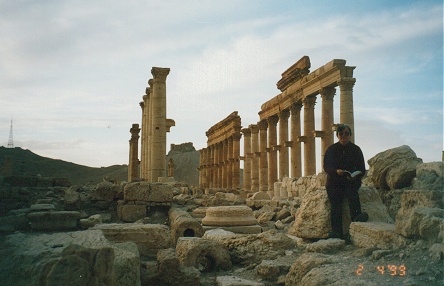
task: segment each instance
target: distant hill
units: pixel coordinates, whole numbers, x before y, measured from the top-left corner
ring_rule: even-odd
[[[89,183],[97,184],[102,181],[104,177],[119,181],[127,181],[128,165],[116,165],[98,168],[85,166],[60,160],[40,156],[34,153],[29,150],[18,147],[12,148],[0,147],[0,176],[10,175],[17,176],[35,176],[39,175],[43,177],[58,177],[67,178],[72,184],[85,185]],[[12,165],[10,169],[6,166],[8,164]],[[5,175],[5,172],[10,173]]]

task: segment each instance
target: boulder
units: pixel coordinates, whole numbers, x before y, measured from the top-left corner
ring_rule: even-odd
[[[442,191],[444,184],[444,161],[438,162],[432,162],[428,163],[418,164],[416,168],[416,177],[413,179],[412,186],[413,189],[426,190],[433,190]]]
[[[77,228],[80,218],[80,213],[76,211],[46,211],[44,212],[32,212],[27,215],[27,217],[31,224],[31,228],[36,231],[50,231],[71,230]]]
[[[441,190],[408,190],[403,193],[401,201],[401,206],[396,217],[396,233],[400,234],[408,238],[418,238],[420,237],[432,242],[434,241],[439,242],[440,233],[436,228],[442,228],[444,216],[443,213],[443,198],[444,192]]]
[[[366,248],[372,248],[391,249],[396,248],[407,245],[407,240],[395,232],[395,225],[381,222],[353,222],[350,226],[350,234],[353,244],[359,247]]]
[[[173,186],[167,184],[157,183],[140,182],[136,182],[125,185],[124,190],[124,197],[125,201],[142,201],[147,202],[170,203],[173,199]]]
[[[398,189],[410,186],[414,177],[416,176],[416,166],[422,163],[422,159],[418,158],[413,150],[408,146],[404,145],[399,147],[387,150],[376,155],[368,160],[369,167],[368,176],[372,181],[375,187],[379,189]]]
[[[160,249],[165,249],[171,247],[172,243],[169,229],[166,225],[152,224],[138,224],[134,223],[120,224],[112,223],[114,224],[103,224],[97,225],[91,229],[97,230],[101,230],[107,239],[114,242],[126,242],[130,241],[135,243],[137,246],[141,255],[155,257]]]
[[[230,259],[230,255],[227,248],[221,243],[215,240],[192,237],[180,237],[176,246],[176,254],[183,266],[192,266],[202,271],[210,271],[227,270],[231,268],[232,264]]]
[[[200,285],[200,271],[193,267],[188,267],[181,265],[179,259],[176,255],[174,249],[170,248],[168,249],[164,249],[159,251],[157,255],[157,268],[158,274],[157,278],[160,283],[156,284],[147,284],[150,285],[158,285],[181,286],[191,286]]]

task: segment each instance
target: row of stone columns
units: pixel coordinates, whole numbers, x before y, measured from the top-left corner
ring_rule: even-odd
[[[169,132],[171,126],[174,126],[174,121],[166,118],[166,77],[168,76],[170,69],[166,68],[153,67],[151,71],[153,78],[148,81],[149,87],[147,87],[143,100],[140,104],[142,111],[142,125],[140,129],[138,124],[133,124],[133,128],[130,129],[132,136],[130,140],[130,158],[128,174],[128,181],[138,178],[152,182],[157,182],[159,177],[166,177],[166,132]],[[139,163],[138,158],[138,141],[139,137],[138,132],[142,130],[141,141],[141,159]]]
[[[235,134],[222,141],[214,144],[200,150],[200,157],[199,178],[200,186],[204,188],[240,188],[240,134]]]
[[[273,192],[275,182],[285,177],[296,177],[312,175],[316,174],[316,137],[321,137],[321,163],[328,147],[334,143],[334,126],[333,99],[336,91],[335,87],[324,87],[319,90],[322,99],[321,126],[321,131],[315,131],[315,113],[316,95],[307,96],[300,101],[293,103],[290,107],[268,117],[242,130],[244,137],[244,180],[243,189],[248,192],[266,191]],[[349,125],[353,128],[352,90],[355,79],[337,82],[341,90],[340,109],[340,121]],[[301,111],[304,107],[303,130],[303,135],[301,135]],[[304,160],[303,165],[301,160],[302,146],[304,151]],[[279,138],[277,138],[277,126],[279,122]],[[288,139],[290,126],[290,140]]]

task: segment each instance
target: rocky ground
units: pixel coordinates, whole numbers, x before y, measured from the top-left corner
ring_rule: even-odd
[[[388,285],[421,286],[444,285],[444,265],[442,261],[433,260],[428,253],[428,248],[423,246],[420,241],[403,249],[393,250],[388,250],[366,249],[356,247],[352,245],[347,245],[342,249],[334,253],[325,255],[333,257],[335,262],[331,264],[330,269],[325,268],[325,273],[329,277],[324,277],[322,268],[319,277],[315,278],[319,273],[313,270],[311,283],[306,285]],[[201,284],[206,286],[217,285],[216,280],[217,276],[233,276],[251,281],[255,281],[264,285],[303,285],[305,284],[285,284],[285,274],[272,281],[265,279],[258,274],[258,267],[251,266],[249,267],[234,266],[232,270],[226,271],[203,273],[201,280]],[[283,268],[290,268],[305,251],[303,245],[291,252],[287,250],[287,255],[277,259],[276,264],[287,265]],[[342,284],[347,280],[347,284]]]

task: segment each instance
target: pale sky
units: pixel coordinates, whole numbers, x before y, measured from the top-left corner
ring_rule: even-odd
[[[408,145],[426,162],[440,161],[443,149],[443,1],[412,1],[361,0],[339,1],[241,1],[136,1],[73,1],[18,1],[0,0],[0,146],[7,146],[12,118],[14,146],[30,150],[39,155],[94,167],[128,164],[130,129],[133,123],[141,123],[140,104],[153,66],[171,68],[167,81],[167,117],[175,120],[176,124],[168,134],[167,152],[172,144],[192,142],[197,150],[206,147],[206,130],[234,111],[238,111],[244,127],[258,122],[261,104],[280,93],[276,85],[282,73],[304,55],[311,57],[311,72],[334,59],[345,59],[348,66],[356,66],[354,77],[355,142],[362,148],[366,160],[387,149]],[[318,97],[316,126],[319,131],[321,102]],[[338,89],[334,105],[338,107],[339,95]],[[335,123],[339,123],[339,114],[336,108]]]

